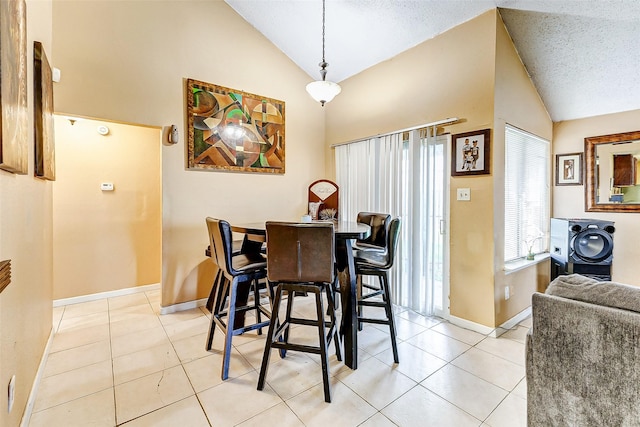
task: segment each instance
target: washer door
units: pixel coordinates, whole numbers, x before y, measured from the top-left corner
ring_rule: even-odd
[[[573,249],[576,256],[587,262],[599,262],[609,257],[612,253],[613,247],[613,243],[611,235],[605,231],[595,228],[587,228],[576,235],[573,241]]]

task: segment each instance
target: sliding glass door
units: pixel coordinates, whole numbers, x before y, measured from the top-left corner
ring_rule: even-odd
[[[336,172],[337,182],[340,187],[340,219],[354,221],[360,211],[385,212],[401,218],[401,236],[395,265],[390,275],[394,303],[428,315],[446,316],[448,312],[448,168],[449,136],[431,137],[432,129],[420,129],[407,132],[400,132],[336,147]]]
[[[427,137],[421,138],[421,161],[423,174],[422,181],[422,187],[426,190],[420,195],[423,205],[421,222],[425,223],[425,228],[422,243],[426,249],[425,252],[424,289],[432,289],[433,314],[442,317],[448,317],[448,206],[448,178],[449,174],[448,165],[448,147],[449,135],[436,137]]]

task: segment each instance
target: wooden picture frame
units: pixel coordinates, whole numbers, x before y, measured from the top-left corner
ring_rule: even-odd
[[[579,152],[578,153],[558,154],[556,155],[555,180],[555,185],[558,186],[579,185],[583,185],[583,153]]]
[[[25,0],[13,0],[11,1],[0,1],[0,146],[0,169],[19,174],[28,174],[28,118],[27,95],[27,45],[26,22],[26,5]]]
[[[585,162],[584,161],[585,175],[584,195],[585,201],[585,212],[626,212],[640,213],[640,201],[636,199],[631,201],[625,200],[625,196],[620,197],[620,194],[612,194],[616,173],[611,167],[616,168],[612,153],[640,153],[640,130],[613,134],[589,137],[584,138]],[[640,171],[640,160],[635,171]],[[640,174],[637,174],[637,182],[640,183]]]
[[[451,175],[452,176],[472,176],[477,175],[490,174],[490,128],[482,130],[457,134],[452,136]]]
[[[6,260],[0,261],[0,294],[11,282],[11,260]]]
[[[187,127],[188,131],[187,168],[194,169],[285,174],[285,102],[278,100],[187,78]]]
[[[35,150],[34,162],[35,166],[34,173],[36,177],[53,181],[55,180],[55,164],[53,106],[53,87],[52,70],[47,59],[44,48],[40,42],[34,40],[34,128]]]

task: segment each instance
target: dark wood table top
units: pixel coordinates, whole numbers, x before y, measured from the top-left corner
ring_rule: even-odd
[[[334,231],[337,238],[348,239],[362,239],[368,237],[370,233],[370,228],[368,225],[355,222],[344,221],[333,222],[334,226]],[[266,222],[253,222],[251,223],[232,223],[231,225],[232,231],[240,233],[259,235],[266,235]],[[324,222],[326,221],[314,221],[311,223]]]

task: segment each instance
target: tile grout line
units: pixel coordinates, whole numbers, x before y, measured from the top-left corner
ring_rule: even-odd
[[[202,411],[209,425],[212,425],[202,403],[199,398],[191,379],[187,374],[184,364],[187,362],[182,360],[179,356],[173,340],[168,335],[166,325],[160,320],[160,316],[154,309],[153,304],[150,299],[149,295],[145,292],[146,305],[148,303],[152,311],[162,327],[162,329],[178,358],[178,360],[184,374],[187,378],[191,387],[193,394],[177,401],[153,410],[125,422],[126,423],[119,424],[117,418],[117,404],[115,394],[115,378],[114,355],[113,340],[111,324],[112,316],[112,308],[109,299],[107,299],[108,322],[110,354],[111,358],[112,380],[112,387],[114,406],[114,418],[116,426],[122,425],[136,419],[147,415],[189,398],[195,396]],[[416,386],[420,386],[425,389],[441,398],[457,408],[475,419],[478,419],[462,408],[459,407],[423,385],[422,382],[444,368],[449,365],[462,370],[479,379],[500,388],[502,388],[488,381],[484,380],[471,372],[452,364],[452,362],[468,352],[470,349],[475,348],[482,352],[499,359],[517,365],[515,362],[477,347],[482,342],[487,339],[488,335],[483,335],[483,338],[455,357],[450,361],[443,360],[447,363],[431,373],[421,381],[414,380],[403,373],[398,371],[401,374],[415,383],[413,386],[390,402],[383,408],[379,409],[376,408],[363,397],[341,380],[334,375],[335,379],[340,382],[357,396],[365,401],[375,409],[375,413],[362,422],[363,423],[379,414],[386,419],[393,422],[382,413],[382,410],[400,399],[412,390],[414,390]],[[405,343],[438,359],[440,358],[409,342],[410,339],[420,334],[433,329],[436,326],[443,323],[443,320],[427,327],[423,324],[418,323],[402,317],[406,321],[425,328],[424,331],[414,335],[405,340],[398,339],[399,343]],[[512,394],[517,398],[522,399],[521,397],[514,394],[514,390],[521,384],[524,379],[522,377],[515,386],[510,390],[502,389],[507,393],[494,408],[489,413],[484,420],[479,420],[484,424],[508,397]],[[304,424],[298,415],[289,404],[290,400],[316,386],[317,384],[304,390],[300,391],[286,400],[282,398],[270,384],[270,386],[274,392],[291,412],[292,412],[301,423]],[[433,331],[448,338],[469,345],[469,344],[445,333],[435,330]],[[66,306],[61,314],[56,327],[56,332],[64,320],[66,312]],[[377,357],[380,354],[389,349],[385,349],[376,353],[369,353],[377,361],[389,366]],[[252,369],[248,373],[252,372],[256,373],[257,371],[255,367],[250,363],[248,361],[242,353],[239,354]],[[276,404],[262,411],[254,416],[255,417],[279,405],[281,403],[276,403]],[[522,344],[522,342],[513,338],[508,337],[504,338]],[[199,308],[201,316],[207,317],[206,313]],[[202,359],[199,357],[192,360],[188,360],[189,363],[195,360]],[[388,333],[383,330],[376,328],[379,332]],[[234,344],[234,349],[239,352],[238,347]],[[396,316],[403,312],[393,313]],[[368,353],[365,349],[361,349],[364,353]],[[98,393],[99,392],[95,392],[85,396]],[[241,422],[245,422],[248,420],[244,420]],[[210,388],[216,387],[219,384]],[[403,310],[404,312],[409,310]],[[208,356],[203,356],[203,358]],[[312,359],[314,363],[316,362]]]

